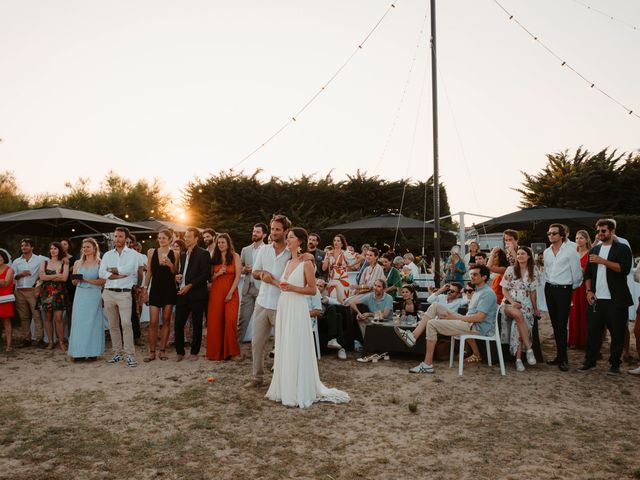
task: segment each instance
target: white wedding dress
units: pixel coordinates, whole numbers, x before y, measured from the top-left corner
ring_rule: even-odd
[[[296,406],[302,408],[306,408],[319,401],[342,403],[350,401],[350,396],[346,392],[326,387],[320,382],[308,304],[306,296],[292,292],[282,292],[277,306],[276,321],[275,346],[274,373],[266,397],[287,406]],[[289,275],[287,282],[295,286],[303,287],[305,283],[303,261]]]

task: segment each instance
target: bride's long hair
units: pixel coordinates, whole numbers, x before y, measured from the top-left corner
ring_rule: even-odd
[[[299,227],[291,227],[287,232],[287,236],[289,232],[293,233],[296,238],[300,241],[300,246],[297,253],[300,254],[308,252],[308,235],[307,231],[303,228]]]

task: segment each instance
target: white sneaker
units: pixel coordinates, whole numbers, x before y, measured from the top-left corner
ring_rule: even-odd
[[[629,370],[628,371],[629,374],[636,375],[640,375],[640,367],[637,367],[637,368]]]
[[[413,368],[409,369],[410,374],[411,373],[433,373],[436,371],[435,370],[432,365],[424,364],[426,363],[422,362],[419,365]]]
[[[416,340],[411,331],[399,328],[398,326],[394,326],[394,331],[399,338],[410,348],[416,344]]]
[[[524,372],[525,370],[524,364],[523,363],[521,359],[516,359],[515,365],[518,372]]]
[[[338,352],[338,354],[337,355],[340,360],[347,360],[347,356],[346,351],[344,348],[341,348]]]
[[[338,343],[336,338],[332,338],[327,344],[327,348],[331,349],[338,350],[342,349],[342,346]]]
[[[536,365],[537,361],[536,360],[535,355],[532,349],[530,349],[526,351],[526,359],[528,364],[531,365]]]

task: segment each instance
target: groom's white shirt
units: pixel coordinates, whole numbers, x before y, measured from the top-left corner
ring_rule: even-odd
[[[271,245],[265,245],[258,250],[254,261],[253,270],[264,270],[270,273],[277,282],[282,278],[287,263],[291,258],[291,254],[287,247],[278,255],[276,255],[275,248]],[[264,308],[275,310],[278,302],[281,291],[279,287],[264,282],[260,282],[260,286],[259,293],[256,300],[257,304]]]

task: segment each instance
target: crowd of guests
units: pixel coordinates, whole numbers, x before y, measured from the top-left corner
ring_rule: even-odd
[[[169,229],[158,232],[157,246],[142,254],[142,247],[126,228],[115,228],[112,248],[102,255],[94,238],[83,239],[78,260],[73,257],[68,239],[49,243],[47,256],[36,255],[32,239],[22,239],[20,255],[12,261],[7,252],[0,248],[0,313],[6,350],[13,351],[12,317],[17,316],[22,345],[61,350],[74,359],[95,359],[105,354],[105,322],[109,329],[112,351],[107,363],[137,367],[136,346],[141,346],[140,314],[143,307],[149,310],[148,348],[143,362],[169,359],[168,346],[172,336],[175,347],[175,362],[186,358],[185,327],[190,326],[189,359],[197,362],[204,344],[205,357],[210,360],[242,360],[241,345],[251,325],[252,386],[263,385],[265,350],[275,322],[278,299],[283,287],[282,276],[291,255],[284,242],[292,223],[283,215],[274,215],[269,226],[257,222],[251,231],[251,243],[237,253],[229,234],[189,227],[181,238]],[[484,253],[477,242],[471,242],[465,256],[456,248],[444,264],[442,287],[430,289],[427,299],[417,296],[421,287],[415,282],[426,268],[417,265],[411,252],[402,256],[365,244],[357,252],[342,234],[335,235],[322,250],[320,234],[309,233],[307,244],[297,254],[315,267],[315,294],[307,296],[310,314],[327,339],[324,347],[336,351],[339,359],[346,360],[348,351],[361,348],[368,324],[391,321],[395,315],[405,320],[392,329],[408,347],[414,347],[423,334],[426,340],[426,358],[410,372],[432,374],[434,354],[439,336],[457,336],[471,331],[488,337],[493,334],[497,318],[502,341],[513,355],[517,372],[536,364],[537,323],[542,309],[548,311],[554,334],[556,358],[548,362],[567,372],[569,347],[585,349],[585,360],[579,371],[584,372],[595,368],[606,331],[611,335],[610,374],[619,374],[622,359],[629,354],[628,307],[634,303],[626,279],[633,266],[629,243],[615,235],[615,220],[598,220],[593,246],[589,232],[580,229],[572,242],[566,225],[552,223],[547,232],[550,245],[539,258],[529,247],[518,244],[518,231],[505,230],[502,245]],[[467,362],[481,362],[483,354],[473,340]],[[636,321],[636,344],[640,348],[640,330]],[[640,281],[640,265],[635,271],[636,281]],[[640,367],[629,372],[640,375]]]

